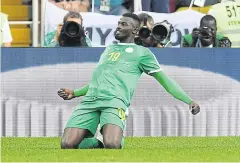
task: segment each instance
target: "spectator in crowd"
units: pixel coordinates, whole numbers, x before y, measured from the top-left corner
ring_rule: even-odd
[[[123,6],[124,0],[94,0],[94,12],[108,15],[123,15],[124,13],[128,13],[129,11]]]
[[[191,3],[192,0],[176,0],[176,10],[182,7],[189,7]],[[217,3],[218,3],[219,0],[206,0],[204,6],[208,6],[213,5]]]
[[[0,12],[1,19],[1,23],[0,27],[1,27],[0,39],[0,43],[1,47],[11,47],[12,37],[8,21],[8,15],[4,14],[5,13]]]
[[[142,0],[142,9],[143,11],[147,11],[161,13],[170,13],[175,12],[175,5],[176,7],[175,2],[177,0]]]
[[[240,47],[240,6],[240,2],[235,0],[222,0],[221,3],[214,5],[213,5],[208,14],[213,16],[216,18],[217,24],[218,33],[221,34],[223,34],[230,39],[232,43],[232,47]]]
[[[90,5],[89,0],[67,0],[69,1],[63,0],[50,0],[48,1],[54,4],[58,7],[65,10],[69,11],[78,12],[88,12]]]
[[[59,41],[60,33],[62,29],[64,23],[71,21],[75,22],[81,25],[81,27],[83,23],[83,19],[81,15],[79,14],[81,13],[75,12],[68,12],[70,13],[66,14],[63,20],[63,24],[59,24],[56,31],[55,31],[48,33],[47,34],[45,37],[44,46],[47,47],[57,47],[61,46],[59,45]],[[85,39],[87,40],[85,40],[88,46],[89,47],[93,46],[91,45],[91,41],[86,35]]]
[[[132,12],[130,13],[134,12],[134,0],[124,0],[123,6],[130,12]]]
[[[149,14],[145,13],[142,13],[138,15],[139,18],[141,23],[140,26],[140,28],[138,34],[135,38],[135,43],[141,45],[145,47],[156,47],[160,48],[167,47],[172,47],[170,40],[171,33],[170,34],[167,38],[161,41],[157,41],[153,36],[152,30],[155,24],[153,18]],[[146,29],[150,31],[151,31],[148,37],[147,38],[143,37],[141,37],[141,33],[147,33],[142,31],[145,30],[146,32]],[[157,24],[160,25],[162,23],[163,23],[167,22],[167,24],[165,25],[169,25],[172,26],[166,21],[165,21]],[[168,31],[170,32],[172,31]]]
[[[216,20],[213,16],[209,15],[205,15],[201,20],[200,23],[200,27],[198,28],[193,29],[192,34],[190,34],[183,36],[182,40],[181,47],[209,47],[207,48],[216,47],[231,47],[231,43],[229,39],[226,37],[222,35],[217,33],[217,24]]]
[[[157,44],[156,40],[154,40],[150,35],[148,36],[150,37],[146,38],[141,37],[141,31],[145,29],[151,31],[154,24],[154,20],[153,20],[152,16],[146,13],[142,13],[138,15],[139,19],[141,24],[140,23],[140,28],[138,34],[135,38],[135,43],[139,45],[141,45],[145,47],[151,47],[155,45],[153,44]],[[142,32],[145,33],[147,32]]]
[[[146,13],[142,13],[138,15],[139,18],[141,23],[140,26],[141,27],[143,27],[145,24],[145,22],[144,22],[146,18],[146,26],[150,29],[153,27],[154,23],[153,17],[150,15]]]

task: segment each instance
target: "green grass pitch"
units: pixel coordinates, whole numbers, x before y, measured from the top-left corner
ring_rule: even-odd
[[[179,162],[177,161],[186,162],[221,162],[240,162],[240,137],[156,137],[126,138],[124,149],[119,150],[91,149],[82,150],[78,149],[74,150],[64,150],[60,149],[60,138],[17,138],[3,137],[1,140],[1,156],[2,162],[116,162],[138,162],[142,161],[147,162]]]

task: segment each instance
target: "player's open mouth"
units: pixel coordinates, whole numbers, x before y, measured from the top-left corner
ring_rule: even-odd
[[[116,30],[115,33],[116,34],[120,34],[122,32],[120,30]]]
[[[116,31],[116,34],[120,34],[120,31]]]

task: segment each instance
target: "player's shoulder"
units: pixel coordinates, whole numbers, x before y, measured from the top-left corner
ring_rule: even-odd
[[[141,56],[144,56],[142,57],[147,56],[154,56],[153,52],[151,51],[152,50],[147,47],[140,46],[139,49],[140,47],[140,52]]]
[[[217,33],[216,35],[216,39],[219,40],[223,39],[224,38],[226,37],[222,34]]]

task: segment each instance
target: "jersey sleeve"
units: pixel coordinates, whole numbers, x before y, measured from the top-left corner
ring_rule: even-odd
[[[153,73],[157,72],[162,71],[162,70],[155,56],[148,48],[144,48],[143,51],[143,53],[140,58],[139,67],[141,70],[143,72],[149,75],[151,75]]]
[[[190,46],[186,40],[184,36],[181,38],[181,42],[180,46],[183,47],[190,47]]]

